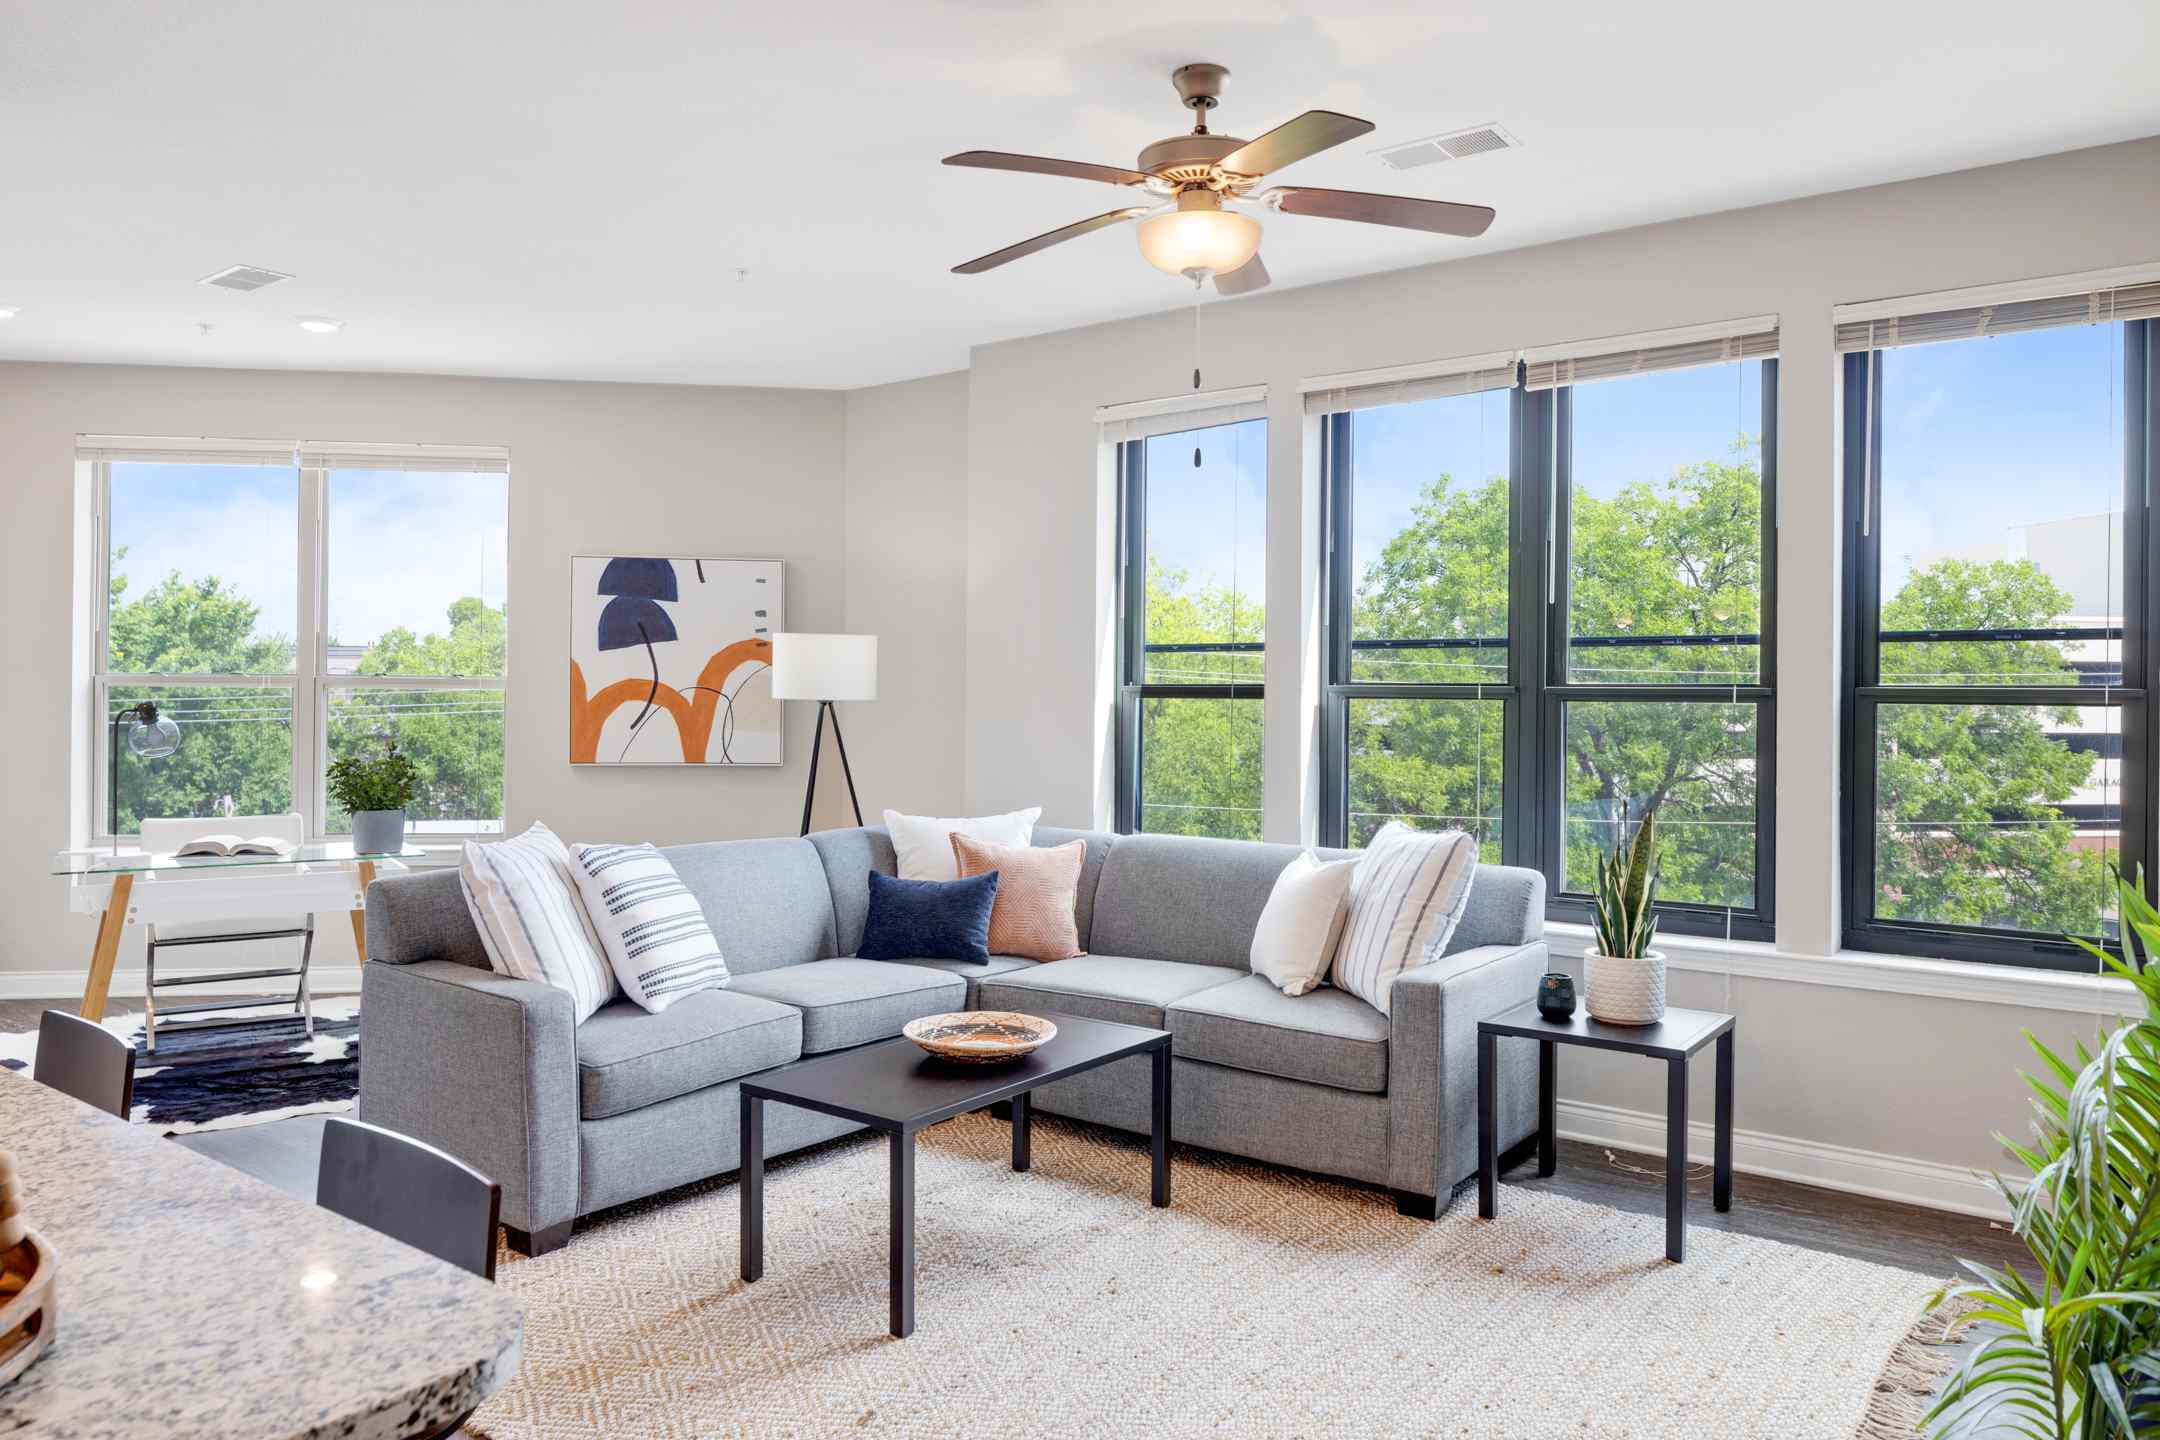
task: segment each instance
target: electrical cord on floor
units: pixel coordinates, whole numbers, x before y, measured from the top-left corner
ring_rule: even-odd
[[[1614,1150],[1607,1148],[1604,1152],[1605,1158],[1611,1167],[1625,1172],[1662,1179],[1666,1173],[1663,1168],[1652,1169],[1638,1166],[1621,1159]],[[1712,1175],[1714,1166],[1704,1164],[1690,1167],[1687,1178],[1691,1180],[1703,1179]]]

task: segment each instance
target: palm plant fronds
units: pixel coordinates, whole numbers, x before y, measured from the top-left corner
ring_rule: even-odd
[[[1954,1372],[1924,1424],[1936,1440],[2006,1434],[2050,1440],[2119,1440],[2160,1433],[2160,970],[2148,962],[2160,947],[2160,918],[2137,880],[2117,877],[2124,935],[2122,959],[2082,941],[2108,972],[2129,981],[2143,998],[2144,1015],[2106,1034],[2092,1052],[2079,1043],[2074,1064],[2027,1033],[2044,1073],[2024,1077],[2033,1093],[2034,1137],[2028,1145],[1997,1136],[2031,1174],[2021,1189],[1995,1177],[2038,1274],[1966,1264],[1975,1281],[1948,1287],[1934,1299],[1972,1307],[1968,1320],[1992,1332]]]

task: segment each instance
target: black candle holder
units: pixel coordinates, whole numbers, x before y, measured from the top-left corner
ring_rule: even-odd
[[[1574,979],[1566,973],[1552,972],[1542,975],[1537,991],[1536,1004],[1542,1017],[1549,1021],[1564,1022],[1572,1018],[1576,1009],[1577,997]]]

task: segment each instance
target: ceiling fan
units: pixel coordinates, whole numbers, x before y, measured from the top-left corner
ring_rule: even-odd
[[[1056,175],[1131,187],[1156,197],[1154,203],[1122,207],[1055,229],[953,267],[956,274],[978,274],[1111,225],[1136,220],[1142,255],[1157,268],[1199,283],[1211,278],[1222,295],[1244,294],[1268,285],[1270,277],[1258,254],[1261,226],[1248,209],[1357,221],[1464,237],[1482,235],[1496,215],[1490,207],[1342,190],[1278,186],[1256,192],[1264,176],[1375,129],[1369,121],[1325,110],[1310,110],[1251,141],[1211,133],[1207,123],[1229,71],[1216,63],[1192,63],[1178,68],[1170,78],[1184,105],[1196,113],[1192,132],[1159,140],[1141,151],[1133,169],[977,149],[944,157],[946,165]]]

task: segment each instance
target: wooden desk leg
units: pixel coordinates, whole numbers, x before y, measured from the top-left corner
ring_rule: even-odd
[[[364,898],[366,890],[375,877],[375,864],[371,861],[360,861],[357,865],[357,875],[362,904],[351,912],[351,919],[355,940],[357,963],[365,965],[366,957],[365,916]]]
[[[103,913],[94,947],[80,1011],[81,1017],[95,1022],[104,1019],[119,942],[124,929],[134,876],[124,872],[114,875],[108,904]]]
[[[1716,1083],[1713,1182],[1713,1203],[1716,1211],[1725,1212],[1730,1210],[1732,1183],[1732,1132],[1734,1093],[1734,1031],[1728,1028],[1715,1042]]]

